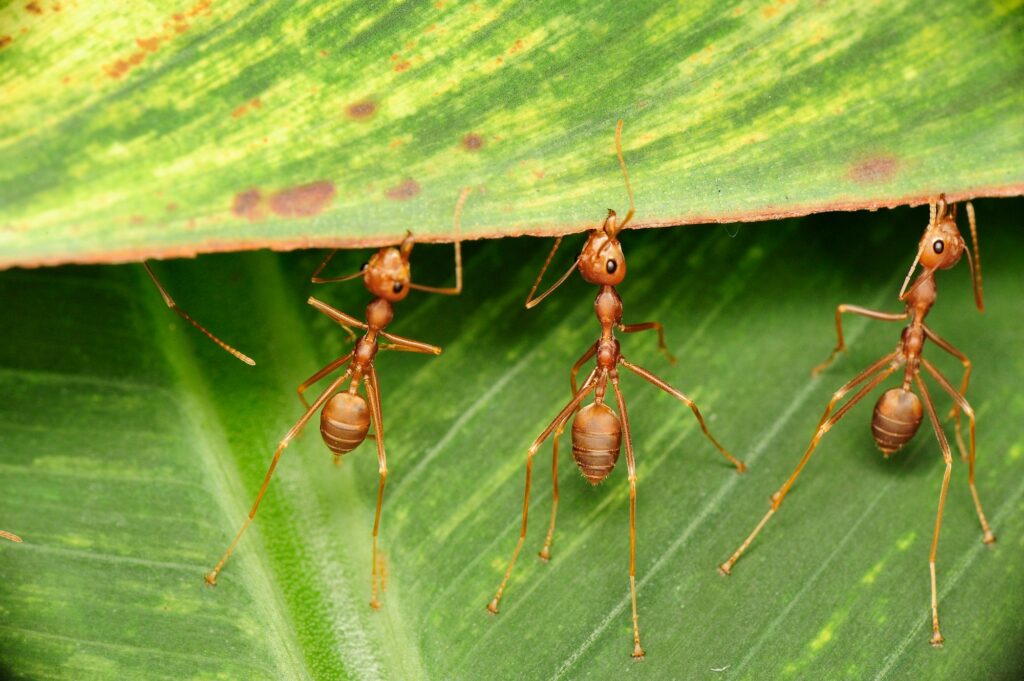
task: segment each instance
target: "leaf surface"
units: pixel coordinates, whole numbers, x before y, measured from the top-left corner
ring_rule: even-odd
[[[638,226],[764,219],[820,211],[919,203],[943,190],[955,198],[1020,194],[1024,188],[1024,13],[1019,0],[808,4],[791,2],[588,2],[570,10],[561,2],[332,3],[177,0],[156,4],[10,2],[0,10],[0,266],[123,261],[227,250],[394,243],[410,228],[423,239],[449,240],[455,199],[467,185],[480,189],[465,209],[464,232],[468,237],[568,233],[592,227],[607,205],[624,211],[626,199],[612,146],[615,121],[625,119],[624,143],[639,206]]]

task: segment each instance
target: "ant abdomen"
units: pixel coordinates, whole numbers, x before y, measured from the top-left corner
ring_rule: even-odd
[[[321,413],[321,423],[320,428],[323,440],[327,446],[334,454],[339,456],[352,451],[365,439],[369,429],[371,419],[368,406],[365,399],[359,395],[346,392],[340,392],[332,397],[325,405]]]
[[[877,445],[887,458],[900,449],[913,438],[922,421],[923,409],[920,400],[913,392],[899,388],[893,388],[883,393],[875,406],[872,422],[872,432]]]
[[[573,456],[583,475],[592,485],[596,485],[605,479],[614,467],[619,456],[622,434],[620,420],[613,410],[603,403],[594,403],[583,407],[574,418],[572,428]]]

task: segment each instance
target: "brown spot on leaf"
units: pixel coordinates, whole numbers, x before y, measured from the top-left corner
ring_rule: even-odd
[[[145,220],[143,216],[139,215],[131,215],[130,218],[130,222],[132,225],[139,226],[144,224]]]
[[[853,164],[849,171],[849,176],[854,182],[865,183],[883,182],[891,179],[897,170],[898,160],[890,156],[877,156]]]
[[[169,212],[175,212],[177,211],[179,206],[176,202],[169,202],[166,206],[166,211]]]
[[[44,12],[39,4],[39,3],[34,0],[25,5],[25,10],[33,14],[40,15]]]
[[[253,188],[236,194],[233,202],[232,211],[236,216],[245,218],[251,221],[260,220],[264,215],[262,194],[258,188]]]
[[[386,191],[387,198],[400,201],[413,199],[420,193],[421,189],[420,185],[412,178],[408,178],[400,184]]]
[[[12,38],[9,36],[0,36],[0,49],[4,48],[12,42]]]
[[[762,14],[765,19],[769,19],[776,15],[778,11],[776,7],[768,5],[762,9]]]
[[[513,44],[508,50],[509,54],[514,54],[522,50],[524,46],[524,41],[521,39],[517,39]]]
[[[373,116],[376,110],[376,104],[371,100],[363,100],[352,104],[347,107],[346,112],[349,117],[358,120],[366,120]]]
[[[410,68],[411,64],[407,59],[406,61],[402,61],[398,63],[394,66],[394,72],[402,72]]]
[[[330,203],[336,193],[334,182],[327,180],[315,182],[279,191],[270,197],[270,207],[273,212],[283,217],[307,217],[315,215],[323,211]]]
[[[148,54],[155,53],[166,43],[173,40],[175,36],[188,30],[189,26],[186,19],[194,17],[200,14],[210,14],[209,10],[212,0],[197,0],[199,1],[184,13],[176,13],[162,23],[160,31],[146,37],[135,39],[138,50],[109,64],[103,66],[103,70],[110,78],[117,79],[122,78],[126,73],[143,62]],[[27,8],[38,4],[33,1]]]
[[[484,139],[479,135],[475,133],[469,133],[463,138],[462,143],[463,147],[467,150],[473,152],[477,151],[484,146]]]
[[[329,51],[325,49],[321,49],[318,53],[320,57],[325,57],[329,56]]]
[[[255,98],[250,101],[237,107],[231,114],[233,118],[238,118],[244,115],[250,111],[261,107],[261,102],[259,98]]]

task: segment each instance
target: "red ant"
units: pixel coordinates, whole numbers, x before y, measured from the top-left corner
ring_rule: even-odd
[[[378,350],[394,350],[439,355],[441,348],[384,331],[394,317],[393,303],[403,300],[411,290],[450,295],[460,294],[462,287],[461,245],[459,239],[459,226],[462,207],[471,190],[465,189],[456,203],[454,223],[456,286],[449,289],[412,283],[409,257],[415,241],[409,232],[400,245],[382,248],[357,272],[342,277],[324,278],[318,276],[337,251],[331,252],[312,275],[312,283],[326,283],[361,278],[367,289],[374,297],[366,309],[366,323],[311,296],[307,302],[342,326],[354,338],[353,327],[366,331],[357,341],[353,351],[329,363],[300,385],[297,391],[307,410],[280,441],[247,518],[221,559],[204,579],[212,587],[226,562],[255,516],[284,450],[300,433],[315,413],[321,409],[320,429],[323,440],[338,462],[341,456],[354,450],[368,437],[375,439],[379,466],[379,481],[372,537],[371,607],[378,608],[378,581],[385,578],[386,570],[378,556],[377,543],[385,485],[388,473],[380,399],[380,387],[374,364]],[[317,382],[347,364],[347,368],[309,405],[305,403],[304,391]],[[338,391],[347,379],[352,379],[347,390]],[[364,384],[366,399],[357,390]],[[374,434],[368,434],[372,423]]]
[[[929,392],[920,374],[922,366],[955,402],[949,415],[956,420],[956,437],[962,456],[969,464],[969,484],[986,544],[996,541],[982,508],[975,484],[975,413],[964,397],[970,377],[971,363],[967,356],[932,331],[923,321],[936,300],[935,271],[954,267],[966,252],[971,273],[977,309],[983,311],[980,257],[974,209],[970,201],[966,205],[974,248],[974,259],[957,227],[955,203],[950,210],[943,195],[931,207],[929,224],[919,244],[918,252],[900,291],[899,300],[906,303],[903,313],[888,313],[851,305],[839,305],[836,312],[838,343],[828,359],[811,372],[816,375],[824,370],[845,347],[841,319],[842,314],[847,312],[882,321],[898,321],[910,319],[895,350],[865,369],[833,394],[808,448],[793,473],[771,498],[771,507],[749,536],[719,569],[726,575],[779,507],[823,437],[852,407],[898,369],[904,367],[902,386],[885,391],[876,404],[872,421],[872,432],[877,445],[885,457],[890,457],[913,438],[927,412],[944,458],[945,466],[929,560],[931,580],[932,645],[941,646],[943,639],[939,628],[936,581],[936,554],[953,459]],[[926,338],[962,362],[964,374],[959,392],[922,354]],[[961,411],[968,416],[970,449],[964,447],[960,426]],[[865,381],[869,381],[854,396],[833,414],[833,408],[844,396]],[[924,268],[912,286],[907,287],[919,262]],[[912,383],[918,384],[921,400],[912,390]]]
[[[663,327],[658,321],[627,325],[622,323],[622,302],[615,288],[626,276],[626,264],[618,236],[636,212],[621,144],[622,120],[617,123],[615,139],[618,157],[624,176],[631,209],[620,224],[615,212],[609,209],[603,225],[590,233],[581,253],[562,277],[538,298],[532,298],[562,239],[557,239],[527,299],[526,308],[534,307],[563,283],[576,268],[585,280],[600,287],[595,303],[595,310],[602,329],[600,338],[575,362],[571,374],[572,398],[528,449],[521,532],[507,569],[495,596],[487,606],[490,612],[497,614],[499,604],[526,536],[531,484],[533,457],[547,438],[555,433],[552,463],[553,501],[550,527],[540,557],[545,561],[549,559],[558,501],[557,467],[559,434],[575,413],[572,425],[573,456],[584,477],[594,486],[607,477],[618,459],[621,444],[624,439],[630,492],[630,563],[629,570],[634,638],[633,658],[641,658],[645,654],[640,642],[636,597],[636,467],[625,401],[620,391],[618,367],[622,366],[676,398],[692,410],[705,436],[742,473],[746,467],[721,446],[710,433],[697,406],[690,398],[650,372],[626,360],[614,335],[615,328],[624,333],[657,330],[660,348],[674,364],[665,344]],[[596,365],[577,391],[576,376],[582,365],[596,355]],[[621,419],[604,401],[608,382],[612,387]],[[595,402],[579,409],[584,399],[593,391]]]

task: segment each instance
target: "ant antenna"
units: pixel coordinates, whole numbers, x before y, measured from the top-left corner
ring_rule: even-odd
[[[255,365],[255,361],[243,353],[224,342],[200,324],[179,307],[157,278],[148,261],[144,261],[143,265],[156,286],[166,305],[224,350],[238,359],[251,366]]]
[[[338,251],[338,249],[335,249],[330,252],[312,274],[311,279],[311,283],[318,284],[348,281],[359,277],[363,275],[362,269],[352,274],[336,277],[319,277],[320,272],[324,269]]]
[[[438,287],[426,286],[410,282],[409,287],[416,290],[447,295],[456,295],[461,293],[463,285],[463,278],[460,235],[462,210],[465,203],[472,191],[472,187],[464,187],[457,200],[453,222],[453,239],[454,243],[456,287]]]
[[[621,140],[621,133],[623,125],[623,120],[619,119],[617,123],[615,139],[616,145],[616,150],[624,178],[630,206],[628,213],[616,229],[616,233],[624,229],[631,220],[635,213],[635,208],[634,197],[622,149]]]
[[[968,201],[966,206],[972,239],[974,253],[973,258],[970,250],[967,250],[968,260],[971,274],[975,297],[976,305],[979,311],[984,311],[981,263],[975,213],[972,202]]]
[[[903,301],[906,299],[907,287],[918,264],[920,259],[922,248],[920,245],[917,254],[905,278],[899,294],[898,300]]]
[[[542,279],[542,278],[562,241],[563,237],[559,236],[556,240],[543,266],[528,295],[525,305],[526,309],[531,309],[537,305],[545,298],[562,284],[570,275],[577,266],[579,261],[579,255],[573,262],[570,267],[553,285],[537,298],[532,298]]]

